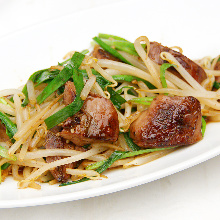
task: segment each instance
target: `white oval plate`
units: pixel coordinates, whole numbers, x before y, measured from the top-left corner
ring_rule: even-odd
[[[92,37],[96,35],[100,32],[118,35],[133,41],[140,35],[145,35],[152,41],[157,41],[169,46],[180,45],[184,50],[184,54],[194,59],[209,55],[215,56],[219,53],[220,43],[219,44],[220,35],[217,31],[218,7],[213,7],[210,5],[206,5],[206,1],[200,1],[199,8],[197,2],[190,1],[190,7],[183,2],[171,1],[153,1],[149,3],[141,1],[126,1],[113,5],[85,11],[60,18],[44,23],[30,27],[0,39],[1,80],[0,85],[0,89],[11,88],[15,88],[22,85],[34,71],[45,68],[57,64],[68,51],[75,50],[80,51],[89,47]],[[90,181],[65,187],[51,186],[47,184],[42,184],[42,189],[38,191],[33,189],[17,190],[17,182],[9,178],[0,187],[0,208],[22,207],[56,203],[77,200],[110,193],[136,186],[158,179],[190,167],[216,156],[220,153],[220,135],[217,134],[220,129],[220,123],[208,124],[206,133],[204,139],[200,142],[192,146],[179,149],[171,154],[145,165],[124,170],[118,169],[107,173],[108,179],[96,181]]]

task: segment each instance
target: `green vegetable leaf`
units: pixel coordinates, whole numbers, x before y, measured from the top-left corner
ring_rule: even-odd
[[[80,66],[85,56],[84,54],[77,52],[75,52],[72,57],[70,61],[72,65],[73,65],[75,69],[78,69]]]
[[[7,159],[15,161],[17,160],[17,157],[14,155],[12,155],[12,156],[8,154],[8,150],[5,148],[1,146],[0,147],[0,156],[1,156]]]
[[[111,88],[109,86],[107,89],[108,93],[109,92],[111,97],[110,98],[110,99],[114,105],[115,105],[117,109],[120,109],[122,104],[126,102],[126,100]]]
[[[165,77],[165,71],[169,68],[173,66],[173,67],[177,66],[169,63],[165,63],[161,65],[160,70],[160,78],[163,88],[167,88],[167,85]],[[165,95],[168,95],[168,93],[165,93]]]
[[[127,152],[123,155],[121,159],[122,159],[126,158],[140,155],[153,152],[164,150],[176,148],[177,147],[170,147],[168,148],[162,148],[146,149],[140,150],[131,152]]]
[[[60,70],[48,70],[50,69],[46,70],[39,75],[39,76],[35,81],[36,85],[34,86],[36,87],[45,82],[48,82],[48,80],[53,80],[60,72]]]
[[[0,103],[1,103],[5,105],[10,106],[5,100],[4,98],[0,97]]]
[[[49,70],[47,69],[42,69],[44,70],[40,70],[33,73],[29,78],[29,80],[33,81],[34,83],[36,80],[43,72]],[[25,83],[25,86],[24,86],[22,91],[25,96],[25,98],[22,103],[22,107],[25,107],[28,103],[29,102],[28,97],[27,85]]]
[[[140,98],[134,98],[129,100],[129,102],[131,102],[144,105],[150,105],[153,100],[155,97],[142,97]]]
[[[132,86],[123,86],[122,88],[116,91],[119,95],[120,94],[124,91],[122,90],[126,88],[130,89],[134,89],[134,87]]]
[[[163,148],[147,149],[134,151],[130,152],[126,151],[119,151],[122,152],[121,158],[117,158],[120,159],[124,159],[126,158],[140,155],[153,152],[158,151],[169,149],[177,148],[175,147],[170,147],[168,148]],[[100,161],[86,167],[87,170],[92,170],[97,169],[105,163],[108,159],[106,160]]]
[[[96,76],[96,80],[97,82],[104,91],[106,87],[106,86],[111,85],[111,82],[106,79],[99,73],[95,70],[94,69],[90,69],[92,70],[92,74]],[[86,77],[84,78],[89,79],[88,75],[87,74],[86,70],[80,70],[83,75],[83,77]]]
[[[114,162],[120,159],[125,159],[123,158],[131,157],[147,153],[158,151],[162,150],[175,148],[176,147],[172,147],[168,148],[147,149],[130,152],[126,151],[114,151],[108,159],[101,161],[98,162],[86,167],[87,170],[95,170],[100,174],[110,167]],[[90,180],[89,178],[85,177],[79,180],[65,183],[63,183],[58,186],[64,186],[78,183],[83,182]]]
[[[133,65],[128,61],[119,53],[114,49],[101,40],[99,37],[94,37],[93,40],[97,42],[103,49],[111,54],[122,61],[130,65]]]
[[[5,163],[1,166],[1,170],[4,170],[8,168],[11,164],[7,162]]]
[[[48,97],[60,87],[66,83],[70,78],[72,75],[72,69],[73,69],[72,65],[68,64],[67,64],[63,70],[46,86],[40,95],[38,95],[37,100],[38,104],[40,104]]]
[[[206,122],[203,116],[202,118],[202,127],[201,128],[202,136],[203,138],[205,133],[206,127]]]
[[[67,82],[72,76],[73,69],[78,69],[80,66],[85,56],[86,55],[80,54],[82,53],[75,52],[71,59],[71,62],[65,66],[63,70],[47,85],[42,92],[37,98],[38,105],[39,104],[40,104],[48,97],[54,92]]]
[[[112,35],[101,33],[99,33],[98,37],[104,39],[111,39],[118,40],[122,41],[129,42],[129,41],[125,39],[118,36]]]
[[[82,72],[77,69],[78,68],[73,68],[72,75],[73,73],[73,80],[76,90],[76,96],[73,102],[59,111],[54,114],[46,119],[45,120],[48,130],[55,126],[64,121],[69,117],[73,116],[75,114],[81,109],[83,104],[83,100],[80,97],[81,92],[84,86],[83,77]],[[75,66],[79,67],[80,65],[79,63]],[[83,60],[81,56],[81,63],[82,61]]]
[[[89,50],[87,49],[84,50],[79,53],[86,55],[88,52],[89,54]]]
[[[79,183],[84,182],[90,180],[89,178],[85,177],[81,179],[80,180],[68,182],[60,184],[59,186],[65,186]]]
[[[90,144],[85,144],[87,145],[81,146],[84,148],[88,150],[88,149],[90,146]]]
[[[110,46],[113,47],[118,50],[126,52],[132,55],[138,56],[138,54],[135,49],[134,44],[129,42],[123,41],[113,40],[115,41],[111,40],[104,40],[105,43]]]
[[[110,94],[110,99],[114,105],[115,105],[117,109],[120,109],[122,104],[126,102],[126,100],[122,97],[110,87],[108,87],[107,90]],[[106,86],[111,85],[111,84],[112,83],[107,80],[99,73],[93,69],[92,68],[92,73],[96,76],[96,80],[97,82],[104,91],[106,87]],[[83,76],[88,79],[88,75],[87,75],[86,71],[82,71]]]
[[[116,152],[113,152],[111,156],[99,167],[96,171],[101,174],[103,172],[113,164],[116,160],[120,159],[121,155],[122,157],[123,152],[118,151],[114,151]],[[65,183],[63,183],[58,186],[63,186],[70,185],[83,182],[90,180],[90,178],[85,177],[79,180]]]
[[[220,83],[216,81],[215,81],[213,85],[214,88],[219,89],[220,87]]]
[[[7,134],[11,140],[12,137],[13,139],[13,137],[17,131],[17,127],[16,126],[4,113],[0,112],[0,118],[1,122],[5,125],[7,133]]]
[[[103,161],[99,161],[86,167],[86,170],[94,170],[98,168],[104,164],[106,160],[101,160]]]
[[[132,139],[130,137],[128,132],[124,133],[123,134],[127,144],[132,151],[135,151],[140,150],[140,147],[134,143]]]
[[[138,77],[133,76],[129,75],[113,75],[113,77],[112,75],[113,79],[120,82],[120,81],[125,82],[123,81],[131,82],[135,80],[139,81],[143,81],[148,87],[150,89],[156,89],[156,87],[152,85],[152,84],[145,80]]]
[[[95,170],[99,173],[105,172],[104,171],[112,165],[115,161],[119,159],[123,156],[125,152],[119,151],[114,151],[108,159],[106,160],[105,161],[100,167]]]
[[[69,117],[73,116],[75,114],[81,109],[83,105],[83,101],[77,96],[73,102],[67,106],[57,112],[46,119],[45,118],[45,122],[47,126],[48,130],[59,124],[64,121]]]

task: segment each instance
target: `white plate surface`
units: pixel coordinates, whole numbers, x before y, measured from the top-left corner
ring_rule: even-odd
[[[133,41],[139,36],[145,35],[152,41],[157,41],[169,46],[179,45],[183,48],[184,54],[193,59],[202,57],[208,55],[216,56],[219,52],[220,44],[220,34],[217,27],[218,11],[218,7],[212,7],[212,5],[207,5],[205,1],[200,1],[200,5],[195,1],[191,1],[190,6],[184,2],[172,1],[161,1],[157,0],[150,3],[148,1],[126,1],[113,5],[85,11],[60,18],[27,28],[0,39],[1,78],[0,85],[0,89],[11,88],[15,88],[22,85],[34,71],[54,65],[61,61],[64,54],[69,51],[74,50],[82,50],[89,47],[92,37],[96,35],[100,32],[113,34],[121,36]],[[31,189],[19,190],[17,188],[16,182],[9,178],[0,187],[0,208],[22,207],[56,203],[77,200],[110,193],[136,186],[164,177],[195,165],[213,157],[220,153],[220,135],[217,134],[220,128],[220,123],[208,124],[206,133],[204,139],[200,142],[190,147],[182,148],[167,156],[145,165],[124,170],[116,170],[112,171],[107,174],[108,178],[98,181],[90,181],[83,183],[65,187],[51,186],[43,183],[40,191]]]

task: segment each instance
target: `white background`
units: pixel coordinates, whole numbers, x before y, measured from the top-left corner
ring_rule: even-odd
[[[80,219],[190,219],[220,219],[220,174],[219,170],[220,166],[220,155],[197,166],[150,183],[130,189],[115,193],[98,197],[71,202],[34,207],[0,210],[0,215],[1,219]],[[0,0],[0,38],[20,29],[49,20],[79,11],[91,8],[114,3],[119,2],[115,0],[86,0],[80,1],[62,0],[56,0],[52,1],[46,0]],[[220,7],[218,2],[212,1],[213,7]],[[219,26],[217,26],[215,31],[219,31]],[[126,3],[126,1],[120,0],[120,1]]]

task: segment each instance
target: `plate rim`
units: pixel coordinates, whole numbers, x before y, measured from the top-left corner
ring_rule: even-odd
[[[120,182],[109,185],[99,186],[99,188],[95,190],[91,189],[84,190],[83,192],[84,196],[79,195],[82,191],[76,192],[62,193],[64,194],[45,196],[36,198],[32,198],[17,200],[0,200],[0,209],[7,208],[28,207],[35,206],[53,204],[64,202],[73,201],[104,195],[117,192],[135,187],[144,184],[166,177],[204,162],[219,155],[220,153],[220,144],[213,149],[198,156],[185,161],[174,166],[169,167],[158,171],[151,174],[151,178],[147,178],[148,174],[138,177],[128,181],[124,180]],[[8,38],[12,37],[16,35],[39,27],[43,25],[47,25],[56,21],[59,20],[65,19],[69,17],[82,14],[88,11],[92,11],[96,10],[100,8],[105,8],[111,5],[120,5],[124,2],[115,2],[110,4],[98,6],[84,10],[64,15],[34,24],[12,32],[7,34],[0,37],[0,42]],[[126,2],[135,2],[134,0],[130,0]],[[111,188],[111,193],[109,190],[105,190]]]
[[[128,181],[124,180],[119,182],[108,185],[100,186],[95,190],[93,189],[89,189],[77,192],[63,193],[64,194],[45,196],[36,198],[32,198],[17,200],[0,200],[0,209],[11,208],[31,207],[36,206],[46,205],[67,202],[96,197],[109,194],[114,193],[152,182],[172,175],[187,169],[195,166],[204,162],[220,155],[220,144],[217,147],[196,157],[190,159],[172,166],[157,171],[151,174],[149,179],[149,174],[147,174],[140,176]],[[111,192],[109,192],[109,188],[111,188]],[[20,190],[26,190],[25,188]],[[84,196],[81,195],[83,192]],[[103,180],[98,180],[101,181]],[[85,183],[80,183],[83,184]]]

